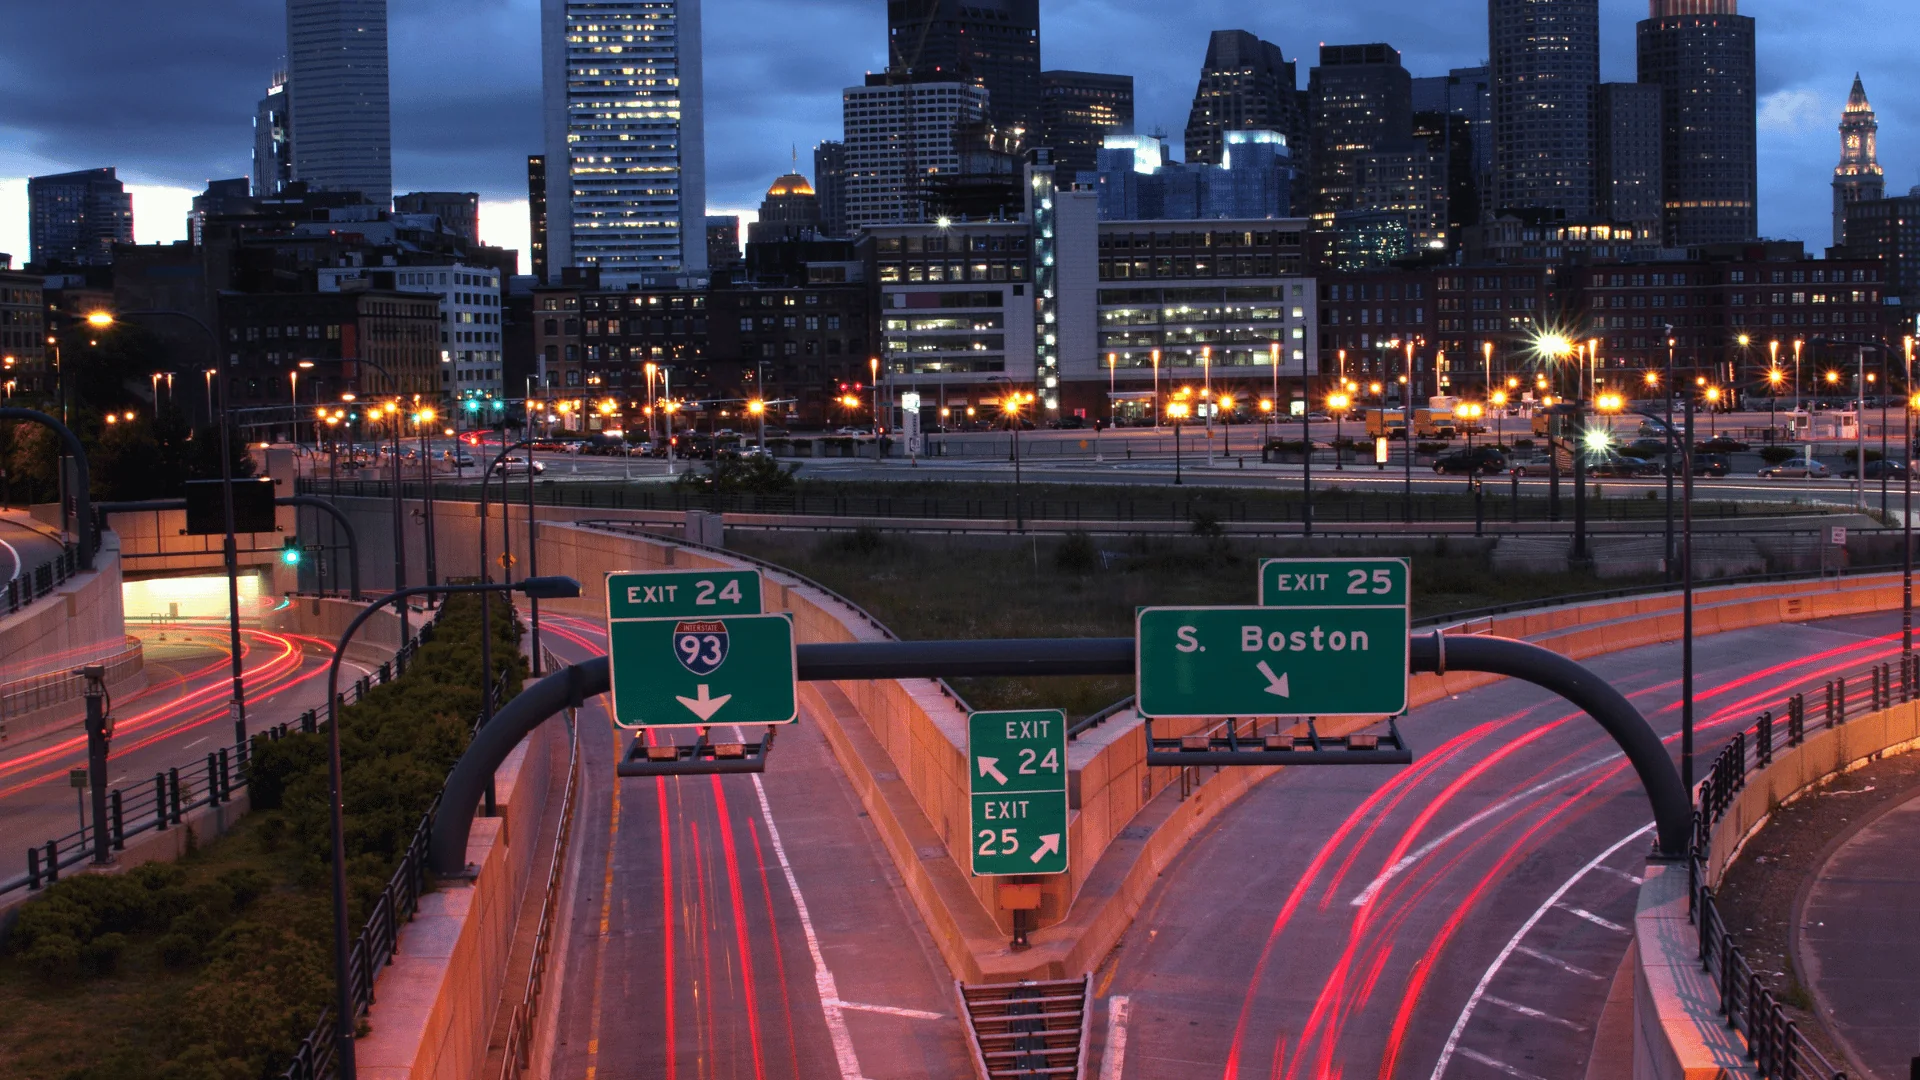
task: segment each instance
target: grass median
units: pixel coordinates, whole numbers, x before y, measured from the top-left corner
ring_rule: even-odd
[[[1137,606],[1256,604],[1258,560],[1275,553],[1270,545],[1224,538],[1096,538],[1081,534],[967,543],[865,530],[827,536],[742,530],[729,534],[728,547],[794,569],[862,605],[903,639],[938,639],[1132,636]],[[1518,574],[1492,571],[1483,555],[1448,553],[1443,545],[1438,553],[1411,556],[1414,618],[1494,605],[1651,582],[1640,578],[1597,579],[1585,573]],[[1075,677],[1071,678],[955,680],[955,686],[974,708],[1063,708],[1076,717],[1096,711],[1133,692],[1128,677]]]

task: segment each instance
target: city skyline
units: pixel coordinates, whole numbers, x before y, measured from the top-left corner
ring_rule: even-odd
[[[136,237],[144,243],[182,236],[186,199],[209,179],[248,174],[253,106],[285,47],[281,3],[209,0],[146,25],[120,17],[86,47],[104,69],[151,73],[153,84],[131,99],[110,81],[77,85],[62,73],[78,69],[56,33],[37,40],[30,27],[0,54],[34,84],[0,104],[0,126],[12,134],[0,151],[0,250],[25,257],[25,176],[99,166],[117,166],[136,198]],[[450,6],[426,2],[392,14],[395,190],[477,190],[483,197],[483,230],[491,241],[525,249],[524,160],[540,148],[538,10],[535,0],[460,5],[463,19],[449,31]],[[709,212],[750,212],[771,179],[787,170],[792,148],[840,136],[840,91],[886,63],[886,10],[870,0],[817,0],[801,14],[763,0],[708,0],[706,39]],[[1042,6],[1044,67],[1131,73],[1136,79],[1137,129],[1165,128],[1177,147],[1210,31],[1242,28],[1277,43],[1289,59],[1311,62],[1319,44],[1391,39],[1416,77],[1477,64],[1487,56],[1485,5],[1467,0],[1437,6],[1366,0],[1287,22],[1216,0],[1201,0],[1170,16],[1147,4],[1049,0]],[[1830,213],[1828,181],[1839,150],[1836,125],[1857,68],[1878,110],[1890,194],[1920,182],[1920,105],[1897,78],[1898,44],[1856,32],[1894,14],[1898,0],[1867,0],[1841,20],[1774,0],[1749,0],[1741,8],[1759,24],[1760,232],[1824,245]],[[1602,79],[1634,79],[1634,26],[1648,14],[1644,0],[1602,0]],[[120,102],[107,110],[94,94]],[[1149,53],[1140,40],[1164,43]]]

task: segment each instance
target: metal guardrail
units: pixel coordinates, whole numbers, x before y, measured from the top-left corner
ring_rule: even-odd
[[[373,1002],[373,990],[378,971],[389,963],[396,951],[400,927],[411,920],[426,889],[429,870],[429,845],[441,795],[437,794],[413,833],[401,860],[352,945],[349,955],[349,990],[356,1018],[366,1012]],[[282,1080],[331,1080],[336,1074],[334,1009],[328,1007],[296,1050],[293,1061],[282,1074]],[[504,679],[490,689],[496,709],[504,695]],[[479,725],[482,714],[475,716],[474,727]]]
[[[579,730],[569,710],[570,753],[567,784],[560,814],[559,829],[546,883],[526,986],[519,1004],[514,1007],[509,1021],[501,1080],[514,1080],[530,1066],[539,999],[545,985],[546,963],[552,944],[552,932],[566,856],[571,838],[574,805],[578,789],[579,757]],[[545,670],[557,671],[563,666],[551,652],[543,647]]]
[[[1297,503],[1236,498],[1231,487],[1214,488],[1206,497],[1185,493],[1164,498],[1119,497],[1109,500],[1027,498],[968,498],[904,496],[703,494],[664,490],[658,485],[628,486],[617,481],[543,482],[536,486],[535,503],[544,506],[673,512],[700,510],[721,513],[969,521],[1036,521],[1077,523],[1190,522],[1200,510],[1227,524],[1299,525],[1302,507]],[[1346,524],[1402,524],[1403,503],[1399,493],[1336,494],[1321,491],[1313,504],[1315,529]],[[1423,493],[1413,506],[1414,523],[1471,523],[1476,521],[1473,496]],[[1640,499],[1616,498],[1588,501],[1589,521],[1654,522],[1665,518],[1665,503]],[[1738,502],[1695,500],[1695,520],[1814,515],[1830,512],[1817,507],[1770,503],[1761,514]],[[340,481],[337,496],[390,499],[390,480]],[[479,485],[436,481],[434,499],[477,501]],[[1547,497],[1530,494],[1519,499],[1527,521],[1547,521]],[[301,480],[298,490],[304,494],[335,494],[335,485]],[[402,498],[417,499],[426,493],[423,483],[402,481]],[[1506,503],[1488,494],[1484,512],[1491,519]],[[1195,476],[1194,489],[1204,489],[1204,478]]]
[[[82,698],[87,681],[76,669],[64,668],[0,685],[0,740],[6,737],[5,720]],[[105,680],[108,684],[119,682],[140,671],[144,663],[144,648],[137,638],[128,636],[122,649],[105,658],[86,662],[105,666]]]
[[[61,554],[30,569],[25,569],[17,576],[6,583],[4,611],[0,611],[0,615],[14,614],[47,595],[79,573],[79,549],[71,543],[62,544]]]
[[[1719,990],[1721,1011],[1729,1027],[1743,1035],[1757,1074],[1765,1080],[1845,1080],[1847,1074],[1805,1037],[1747,959],[1719,912],[1713,887],[1706,882],[1712,830],[1745,786],[1748,775],[1771,766],[1777,749],[1802,745],[1809,726],[1829,729],[1845,724],[1851,714],[1867,714],[1913,700],[1920,691],[1920,654],[1907,653],[1896,664],[1880,663],[1857,675],[1827,680],[1811,715],[1805,692],[1789,697],[1785,716],[1777,718],[1772,711],[1762,712],[1752,727],[1736,732],[1715,759],[1699,787],[1694,816],[1694,835],[1689,862],[1690,914],[1698,930],[1698,959]]]
[[[324,728],[324,709],[307,710],[299,718],[256,733],[247,744],[223,746],[189,764],[173,767],[133,786],[112,788],[108,794],[108,821],[91,823],[26,850],[27,873],[0,882],[0,895],[23,889],[34,891],[57,880],[61,870],[92,859],[96,831],[104,824],[108,846],[114,851],[124,850],[127,840],[148,832],[182,827],[187,816],[200,808],[228,803],[249,782],[245,766],[251,743],[279,740],[295,729],[310,733]],[[350,685],[342,695],[343,705],[357,702],[376,685],[383,685],[403,673],[422,643],[431,640],[434,622],[424,623],[418,636],[402,645],[392,660]]]

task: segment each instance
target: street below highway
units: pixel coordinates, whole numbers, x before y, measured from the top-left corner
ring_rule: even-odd
[[[1598,1017],[1628,944],[1641,868],[1651,845],[1651,810],[1632,772],[1598,724],[1543,690],[1510,680],[1413,711],[1400,726],[1417,753],[1414,766],[1294,767],[1264,782],[1228,811],[1166,871],[1132,927],[1096,976],[1096,1016],[1107,1017],[1111,998],[1126,998],[1124,1030],[1102,1023],[1095,1045],[1124,1046],[1124,1070],[1101,1074],[1142,1080],[1265,1077],[1494,1078],[1557,1080],[1584,1075]],[[1787,695],[1898,654],[1898,613],[1743,631],[1702,638],[1697,643],[1697,766],[1703,770],[1730,734],[1767,708],[1782,716]],[[1636,649],[1589,661],[1589,666],[1631,698],[1678,753],[1679,644]]]
[[[810,714],[780,731],[765,775],[615,779],[614,767],[633,737],[612,727],[602,696],[580,710],[583,791],[573,846],[577,889],[566,955],[557,958],[561,1004],[553,1076],[597,1078],[877,1080],[971,1075],[947,969],[918,920],[889,859]],[[543,640],[565,662],[577,662],[606,650],[604,623],[549,615],[542,619]],[[658,733],[688,741],[690,731]]]
[[[209,752],[232,746],[230,653],[226,628],[160,623],[129,628],[143,643],[148,684],[141,691],[110,701],[115,728],[110,750],[108,787],[136,788],[169,768],[190,766]],[[69,784],[69,770],[86,767],[86,741],[80,720],[82,704],[71,704],[75,720],[57,733],[30,740],[8,742],[0,753],[0,866],[8,867],[0,876],[23,872],[26,847],[70,834],[80,826],[76,792]],[[246,629],[241,633],[249,733],[294,720],[300,713],[325,704],[325,672],[333,643],[302,635]],[[346,677],[356,678],[366,670],[350,661],[343,665]]]

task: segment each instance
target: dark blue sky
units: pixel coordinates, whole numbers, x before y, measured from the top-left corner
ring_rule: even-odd
[[[25,256],[24,177],[34,173],[111,164],[140,187],[136,225],[141,241],[177,238],[186,196],[210,178],[247,173],[252,107],[285,44],[280,0],[61,0],[57,4],[12,0],[0,46],[0,250]],[[524,213],[503,203],[524,201],[523,156],[539,149],[538,0],[396,0],[390,25],[396,189],[477,189],[489,203],[482,226],[493,241],[524,247]],[[1844,5],[1796,0],[1742,0],[1742,12],[1759,20],[1761,226],[1770,235],[1828,243],[1831,169],[1838,155],[1836,125],[1853,73],[1861,71],[1882,123],[1881,154],[1893,192],[1920,183],[1920,88],[1907,76],[1920,35],[1913,27],[1914,0],[1852,0]],[[1044,65],[1134,74],[1140,125],[1181,132],[1209,30],[1242,27],[1274,41],[1305,70],[1320,42],[1389,41],[1416,76],[1479,63],[1486,51],[1484,0],[1344,0],[1339,5],[1259,4],[1236,0],[1042,0]],[[794,145],[809,173],[811,144],[840,134],[839,91],[884,64],[884,0],[705,0],[710,200],[714,212],[755,208],[770,179],[787,170]],[[1645,0],[1602,0],[1604,77],[1633,79],[1633,23],[1647,14]]]

